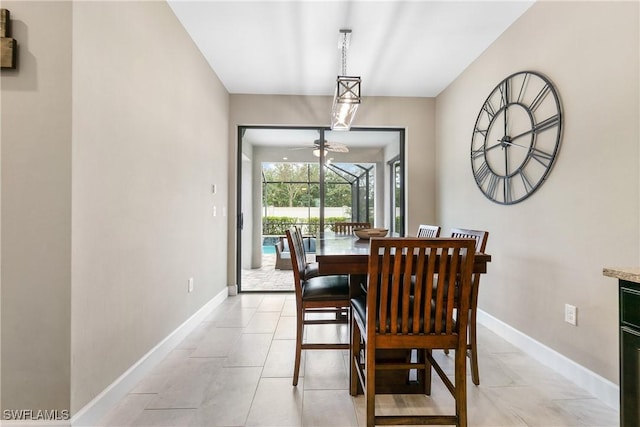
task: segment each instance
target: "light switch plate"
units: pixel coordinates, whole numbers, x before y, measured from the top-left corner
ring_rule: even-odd
[[[577,325],[577,308],[574,306],[569,304],[565,304],[565,320],[566,322],[575,326]]]

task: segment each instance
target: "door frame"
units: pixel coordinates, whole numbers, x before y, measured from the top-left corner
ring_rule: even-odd
[[[242,141],[247,129],[316,130],[319,132],[321,148],[319,162],[323,163],[324,151],[322,147],[325,132],[330,131],[330,127],[324,126],[313,126],[251,125],[237,125],[236,188],[236,224],[235,229],[236,251],[236,282],[238,292],[242,292],[242,234],[244,213],[242,207],[242,164],[243,160]],[[349,131],[356,132],[360,131],[379,132],[397,132],[399,136],[399,149],[400,171],[402,179],[402,189],[400,197],[401,217],[402,230],[401,235],[406,235],[406,178],[405,139],[406,129],[395,127],[354,127]],[[320,205],[324,206],[324,168],[320,168]],[[320,223],[324,224],[324,210],[320,208]],[[392,198],[394,191],[390,187],[389,194]],[[392,216],[389,221],[395,221]],[[256,293],[261,291],[251,291]],[[269,292],[278,292],[274,290]]]

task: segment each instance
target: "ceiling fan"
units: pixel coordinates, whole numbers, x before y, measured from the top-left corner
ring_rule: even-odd
[[[348,147],[342,143],[324,141],[324,149],[330,152],[345,153],[349,152]],[[318,139],[313,142],[313,150],[320,150],[320,140]]]
[[[344,153],[348,153],[349,149],[346,144],[341,143],[324,141],[325,156],[329,152]],[[320,149],[320,141],[321,140],[317,139],[313,141],[313,146],[300,147],[292,148],[292,150],[302,150],[309,149],[313,150],[313,154],[317,157],[319,157]]]

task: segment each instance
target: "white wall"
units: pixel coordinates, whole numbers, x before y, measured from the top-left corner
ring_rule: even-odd
[[[618,381],[618,331],[617,282],[601,275],[603,266],[638,265],[639,257],[639,86],[639,60],[638,2],[538,2],[511,27],[477,60],[436,99],[437,199],[437,220],[445,229],[453,226],[483,229],[490,231],[487,250],[494,257],[482,281],[479,304],[481,309],[614,383]],[[546,183],[530,198],[514,206],[501,206],[488,201],[475,185],[470,166],[470,143],[476,116],[487,95],[505,76],[520,70],[535,70],[547,75],[557,87],[564,107],[564,137],[557,161]],[[562,320],[565,302],[578,306],[578,327],[572,326]]]
[[[40,2],[3,1],[1,6],[11,12],[13,36],[18,42],[18,70],[1,70],[1,140],[2,198],[1,274],[2,409],[69,409],[70,400],[71,242],[71,125],[72,116],[71,95],[71,30],[72,8],[70,2]]]
[[[294,218],[299,218],[303,220],[310,216],[313,217],[319,217],[319,207],[279,207],[269,206],[266,213],[270,216],[286,216]],[[326,217],[341,217],[339,216],[349,217],[351,213],[351,207],[325,207],[324,211]]]
[[[228,196],[227,162],[228,151],[228,93],[165,2],[74,2],[73,75],[73,189],[72,410],[78,410],[226,286],[220,274],[227,266],[225,209]],[[189,277],[194,277],[194,293],[186,293]]]
[[[19,70],[1,73],[2,93],[2,237],[2,409],[70,410],[73,415],[225,287],[226,250],[227,222],[223,215],[228,197],[228,94],[165,2],[45,2],[3,1],[2,6],[10,9],[19,50]],[[187,278],[194,277],[195,291],[187,294]],[[218,217],[212,215],[213,205],[218,207]],[[212,195],[212,185],[217,184],[217,195]]]

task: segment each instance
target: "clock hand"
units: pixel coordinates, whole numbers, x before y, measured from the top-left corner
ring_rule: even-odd
[[[507,149],[506,148],[508,148],[508,146],[505,146],[505,172],[505,176],[508,176],[509,175],[509,171],[508,164],[509,166],[508,158],[508,154],[509,150]]]
[[[507,132],[507,120],[508,104],[505,105],[504,114],[504,133],[505,137],[508,133]]]
[[[509,90],[510,86],[509,84],[509,80],[504,80],[504,85],[501,89],[501,101],[504,105],[504,136],[506,137],[508,134],[508,118],[509,96]]]
[[[519,144],[513,143],[511,139],[511,141],[503,141],[501,142],[507,145],[515,146],[523,148],[528,150],[530,147]]]

